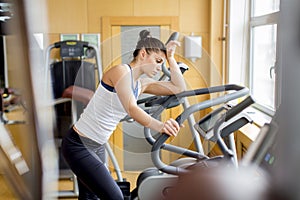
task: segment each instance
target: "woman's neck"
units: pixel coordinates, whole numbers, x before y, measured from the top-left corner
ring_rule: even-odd
[[[135,81],[143,74],[140,64],[137,62],[133,61],[129,64],[132,69],[133,77]]]

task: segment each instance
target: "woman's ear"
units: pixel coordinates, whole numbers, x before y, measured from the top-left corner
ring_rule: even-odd
[[[140,50],[140,55],[143,60],[147,54],[146,50],[144,48]]]

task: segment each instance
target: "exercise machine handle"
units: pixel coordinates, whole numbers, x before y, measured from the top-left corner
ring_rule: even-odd
[[[170,36],[169,38],[165,44],[167,44],[171,41],[174,40],[178,40],[179,36],[179,32],[173,32]]]
[[[223,86],[219,86],[188,91],[183,92],[176,95],[169,96],[166,100],[152,115],[153,117],[157,117],[171,101],[175,98],[211,93],[216,92],[222,92],[230,90],[238,90],[232,93],[226,94],[224,96],[218,97],[201,102],[193,105],[184,110],[175,120],[181,125],[187,118],[187,117],[195,112],[217,105],[227,102],[231,100],[239,98],[248,94],[249,90],[248,88],[235,85],[225,85]],[[145,135],[147,140],[152,146],[151,157],[153,162],[156,167],[164,172],[172,174],[186,173],[185,169],[178,168],[173,166],[167,165],[161,161],[160,156],[160,150],[163,149],[180,154],[180,153],[184,152],[184,155],[192,154],[190,150],[179,147],[165,143],[169,136],[165,134],[161,134],[156,141],[152,136],[151,138],[150,129],[145,127]],[[202,159],[206,159],[203,155]],[[196,152],[193,153],[196,155]],[[198,156],[199,159],[199,153]]]
[[[217,143],[223,154],[227,159],[233,159],[233,154],[231,150],[227,147],[224,141],[219,133],[219,128],[224,121],[227,121],[234,117],[246,108],[254,103],[255,103],[251,96],[248,96],[248,97],[238,104],[233,107],[220,117],[216,122],[213,129],[214,133],[214,137],[217,138]]]
[[[195,112],[217,105],[245,96],[249,93],[249,89],[241,86],[232,84],[227,84],[229,85],[215,86],[207,88],[202,88],[194,90],[190,90],[174,95],[166,96],[166,97],[159,107],[156,108],[156,110],[152,111],[152,117],[158,118],[161,113],[168,107],[171,102],[185,97],[209,94],[221,92],[234,91],[234,92],[218,97],[201,102],[190,106],[183,111],[176,119],[179,124],[182,124],[189,116]],[[157,141],[152,137],[152,136],[149,128],[145,127],[144,130],[144,134],[147,141],[152,145]],[[164,147],[168,148],[169,144]]]
[[[233,107],[229,110],[227,112],[225,116],[225,121],[227,121],[235,116],[243,110],[254,103],[256,102],[251,98],[253,97],[249,96],[240,103]]]

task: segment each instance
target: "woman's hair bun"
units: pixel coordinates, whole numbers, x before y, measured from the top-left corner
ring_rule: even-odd
[[[150,32],[151,31],[146,30],[142,30],[140,33],[140,37],[141,41],[142,39],[151,37]]]
[[[146,30],[141,30],[139,34],[140,37],[138,42],[137,43],[136,48],[133,53],[134,58],[136,58],[138,55],[140,50],[144,48],[146,50],[147,54],[150,54],[152,52],[156,52],[163,51],[166,55],[166,52],[165,45],[158,39],[150,35],[150,31]]]

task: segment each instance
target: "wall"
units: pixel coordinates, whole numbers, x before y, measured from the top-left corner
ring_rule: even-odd
[[[208,49],[209,23],[209,15],[210,7],[209,0],[165,0],[163,1],[157,0],[150,1],[142,0],[68,0],[53,0],[48,1],[49,31],[50,34],[70,33],[101,33],[101,27],[100,25],[102,16],[179,16],[180,20],[180,31],[184,34],[189,34],[193,33],[201,35],[204,40],[204,47]]]
[[[222,37],[222,27],[220,23],[222,22],[222,4],[223,0],[217,0],[213,1],[207,0],[154,0],[152,1],[140,0],[55,0],[47,1],[49,25],[49,27],[45,43],[46,46],[59,40],[59,34],[64,33],[102,33],[101,26],[101,18],[104,16],[179,16],[179,30],[181,34],[186,35],[194,34],[202,36],[202,41],[204,53],[211,61],[211,66],[197,66],[206,80],[205,81],[208,85],[210,82],[210,68],[214,67],[217,73],[221,73],[222,60],[220,54],[221,47],[222,42],[218,39]]]
[[[165,1],[157,0],[150,1],[142,0],[47,0],[48,14],[48,31],[46,35],[44,43],[45,47],[59,40],[60,34],[75,33],[99,33],[102,35],[101,23],[104,16],[151,16],[155,17],[160,16],[174,16],[178,17],[178,31],[183,35],[200,35],[202,38],[203,53],[202,58],[197,60],[195,63],[184,60],[191,68],[190,72],[185,73],[189,81],[188,85],[192,88],[206,87],[212,85],[223,84],[222,75],[222,40],[221,42],[222,32],[223,0],[163,0]],[[182,40],[182,46],[184,45]],[[103,48],[101,51],[105,51]]]

